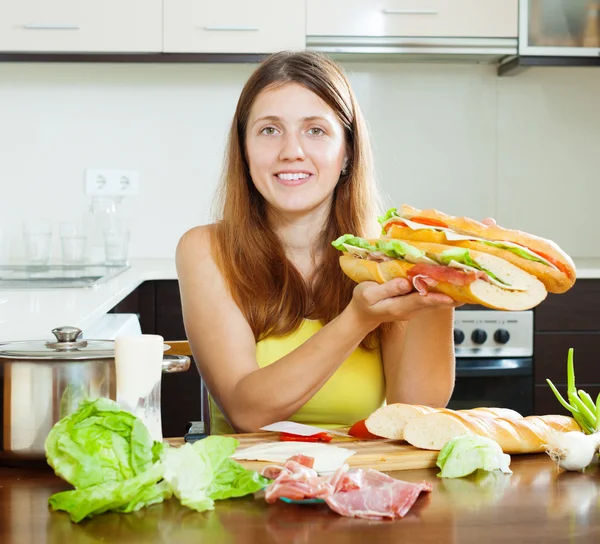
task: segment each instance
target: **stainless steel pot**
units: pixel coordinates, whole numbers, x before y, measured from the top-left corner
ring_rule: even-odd
[[[110,340],[79,340],[82,331],[74,327],[60,327],[53,330],[56,341],[24,341],[0,343],[0,418],[2,425],[0,436],[0,464],[18,464],[45,463],[44,443],[51,428],[59,420],[75,411],[83,400],[104,397],[116,400],[116,380],[114,350],[114,342]],[[164,354],[162,373],[182,372],[189,368],[190,357]]]

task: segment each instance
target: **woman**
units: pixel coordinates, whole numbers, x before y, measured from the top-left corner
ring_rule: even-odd
[[[446,406],[455,383],[452,331],[454,301],[442,294],[418,295],[405,279],[396,279],[381,285],[371,282],[357,285],[342,273],[338,263],[339,253],[330,243],[344,232],[364,236],[378,236],[370,147],[363,117],[349,84],[341,70],[329,59],[313,52],[281,53],[268,57],[248,80],[241,94],[230,131],[222,187],[222,215],[216,224],[192,228],[179,241],[176,258],[186,332],[197,364],[211,396],[211,433],[254,432],[273,421],[289,420],[329,427],[346,426],[366,417],[386,401]]]

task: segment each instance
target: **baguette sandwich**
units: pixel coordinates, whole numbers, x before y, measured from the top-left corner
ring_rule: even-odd
[[[346,233],[331,244],[342,253],[339,262],[344,273],[356,282],[371,281],[382,283],[395,278],[408,278],[420,294],[425,294],[429,291],[444,293],[459,303],[479,304],[493,309],[521,311],[535,307],[546,298],[547,292],[542,282],[522,269],[499,257],[465,248],[427,242],[408,242],[386,237],[369,241]]]
[[[404,439],[404,428],[411,421],[425,415],[440,412],[453,412],[453,410],[442,408],[435,408],[423,405],[417,405],[401,403],[391,403],[383,406],[373,412],[365,421],[365,425],[368,431],[377,436],[390,439],[399,440]],[[484,417],[500,417],[508,419],[520,419],[523,417],[520,413],[508,408],[484,407],[458,411],[462,413],[477,415]]]
[[[563,293],[572,287],[576,279],[575,265],[570,257],[553,241],[517,230],[508,229],[495,225],[487,225],[466,217],[457,217],[448,215],[434,209],[420,210],[404,204],[399,210],[392,208],[384,215],[378,218],[384,234],[392,238],[408,241],[415,241],[439,243],[478,251],[500,257],[531,274],[543,282],[548,292],[555,293]]]
[[[441,411],[414,418],[404,426],[404,439],[412,445],[418,448],[432,450],[441,450],[450,439],[464,435],[477,435],[492,439],[500,445],[504,453],[514,454],[543,452],[552,434],[556,431],[563,432],[582,430],[573,418],[560,415],[530,416],[519,419],[514,419],[483,417],[458,411]]]

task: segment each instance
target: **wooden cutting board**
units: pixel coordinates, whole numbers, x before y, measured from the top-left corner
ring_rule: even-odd
[[[417,469],[434,467],[439,451],[422,450],[409,445],[405,442],[385,439],[377,440],[359,440],[335,436],[331,444],[357,452],[346,461],[351,468],[370,468],[382,471],[391,471]],[[229,435],[237,439],[240,443],[238,450],[255,445],[278,441],[278,433],[256,433]],[[274,464],[269,462],[237,460],[246,468],[259,471],[266,466]],[[182,445],[183,439],[167,439],[173,445]]]

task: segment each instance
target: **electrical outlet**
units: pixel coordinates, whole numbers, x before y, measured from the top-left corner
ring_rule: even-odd
[[[85,194],[89,196],[130,196],[139,194],[140,186],[139,175],[139,171],[135,170],[95,169],[86,169],[85,176]]]

